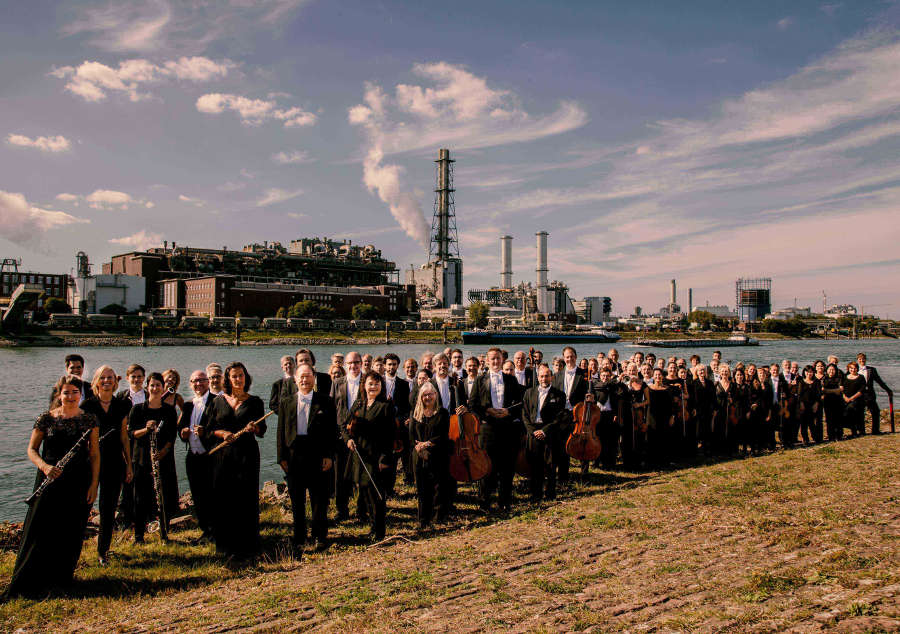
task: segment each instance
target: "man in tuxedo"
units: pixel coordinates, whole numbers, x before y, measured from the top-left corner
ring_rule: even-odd
[[[385,374],[384,373],[385,393],[387,400],[393,404],[397,421],[408,431],[410,412],[410,384],[397,375],[400,363],[399,357],[393,353],[386,353],[383,358]],[[401,462],[404,474],[404,482],[409,485],[413,483],[412,461],[409,437],[408,433],[402,435],[403,446],[400,452]],[[390,479],[393,488],[396,477],[396,473]]]
[[[306,495],[308,490],[312,512],[311,531],[317,551],[326,548],[328,495],[334,454],[338,436],[334,403],[330,397],[315,389],[315,373],[311,365],[303,364],[297,368],[295,377],[298,390],[281,401],[278,415],[277,460],[285,474],[291,501],[294,524],[292,543],[295,553],[299,554],[306,540]]]
[[[529,485],[532,502],[540,501],[544,494],[550,501],[556,497],[556,475],[554,465],[559,461],[553,459],[553,452],[558,450],[559,443],[556,438],[559,428],[559,421],[565,414],[565,394],[551,385],[552,379],[550,368],[545,364],[537,365],[538,384],[528,389],[523,396],[522,417],[525,428],[525,448],[530,468]]]
[[[463,351],[457,348],[450,351],[450,372],[455,375],[458,379],[464,379],[466,375],[466,371],[464,365],[464,356]]]
[[[282,378],[274,382],[271,387],[269,403],[269,410],[278,412],[280,401],[296,390],[296,386],[294,382],[294,373],[296,366],[294,357],[290,355],[281,356],[281,367],[283,374]]]
[[[210,421],[212,409],[210,405],[215,396],[210,393],[208,375],[202,370],[196,370],[191,374],[189,382],[194,395],[193,399],[185,402],[177,427],[177,432],[186,445],[185,467],[191,492],[197,522],[202,532],[201,540],[212,540],[212,518],[211,511],[212,487],[212,472],[208,451],[216,445],[214,437],[204,433]]]
[[[865,407],[869,411],[872,422],[872,434],[880,434],[880,409],[876,399],[875,384],[879,385],[886,393],[889,399],[893,399],[893,393],[881,378],[876,368],[866,364],[866,355],[860,352],[857,356],[857,360],[859,367],[859,374],[866,380],[865,403]]]
[[[592,390],[595,400],[601,411],[601,417],[598,431],[601,442],[601,453],[600,460],[603,468],[608,470],[615,468],[618,455],[619,437],[619,424],[616,417],[618,410],[618,383],[612,379],[612,374],[609,366],[605,364],[599,372],[599,381],[594,385]]]
[[[476,380],[479,376],[479,372],[480,364],[478,359],[473,356],[465,361],[465,376],[457,382],[457,389],[459,393],[459,403],[468,403],[474,388]]]
[[[566,346],[563,350],[563,360],[566,367],[554,377],[552,386],[566,394],[565,407],[568,413],[561,421],[559,427],[558,440],[562,445],[562,450],[555,453],[559,462],[556,464],[558,480],[561,484],[568,483],[570,459],[564,448],[565,441],[572,432],[574,425],[571,412],[575,405],[588,399],[593,400],[593,395],[589,392],[586,372],[577,367],[577,354],[573,346]]]
[[[87,398],[92,396],[92,392],[89,381],[84,381],[82,378],[84,370],[84,359],[81,355],[75,354],[70,354],[65,357],[64,362],[65,374],[80,378],[77,385],[81,393],[81,397],[79,405]],[[54,401],[58,398],[55,387],[51,391],[49,402],[52,410],[55,406]]]
[[[333,382],[330,395],[334,403],[339,430],[344,430],[350,418],[350,412],[358,396],[362,377],[361,369],[362,361],[360,354],[354,350],[345,355],[345,363],[347,374]],[[337,443],[336,470],[335,497],[338,521],[346,520],[349,516],[348,506],[353,486],[352,482],[344,477],[349,456],[349,450],[344,443]],[[361,501],[358,505],[358,512],[362,512],[363,505]]]
[[[418,362],[413,358],[407,358],[403,365],[405,376],[401,377],[408,382],[411,387],[414,387],[416,383],[416,377],[418,370]]]
[[[331,394],[332,379],[329,374],[325,372],[320,372],[315,370],[316,364],[316,360],[312,351],[305,348],[301,348],[295,354],[296,367],[302,364],[310,365],[314,369],[315,385],[314,390],[326,394]],[[292,382],[293,387],[292,391],[296,391],[296,384]]]
[[[488,371],[476,380],[473,391],[469,399],[469,408],[481,419],[480,434],[480,443],[490,457],[493,467],[491,473],[481,481],[481,505],[484,510],[489,510],[494,491],[498,491],[498,505],[501,512],[509,512],[512,499],[512,484],[519,437],[515,422],[522,405],[514,401],[519,393],[519,386],[514,377],[502,373],[503,356],[499,348],[493,347],[488,350],[486,359]]]
[[[519,384],[525,389],[532,387],[534,383],[534,371],[527,366],[528,357],[524,351],[518,350],[513,357],[513,361],[515,369],[514,374]]]
[[[796,413],[793,404],[793,386],[797,383],[790,378],[790,360],[784,360],[781,366],[774,362],[770,367],[770,379],[772,403],[772,423],[778,427],[782,447],[791,448],[796,443],[798,428],[795,421]],[[783,367],[787,373],[782,372]]]

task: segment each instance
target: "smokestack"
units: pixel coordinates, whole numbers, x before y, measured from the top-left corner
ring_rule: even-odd
[[[670,293],[671,295],[670,300],[670,304],[676,304],[676,280],[672,279],[670,282]]]
[[[547,238],[549,234],[545,231],[536,232],[537,244],[536,279],[537,293],[537,309],[539,313],[548,313],[547,288],[548,269],[547,264]]]
[[[688,288],[688,314],[692,312],[693,312],[693,303],[692,292],[692,288]]]
[[[437,185],[438,200],[438,260],[443,262],[449,258],[449,249],[450,235],[449,222],[450,194],[452,190],[450,184],[450,165],[451,161],[449,149],[439,149]]]
[[[500,255],[501,259],[500,263],[501,267],[500,276],[500,287],[506,289],[512,288],[511,248],[512,237],[506,234],[500,238]]]

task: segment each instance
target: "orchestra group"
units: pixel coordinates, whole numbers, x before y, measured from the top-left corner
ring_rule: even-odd
[[[512,507],[514,474],[527,476],[530,501],[552,500],[569,481],[572,460],[584,476],[592,465],[605,469],[657,469],[692,459],[699,452],[711,457],[737,457],[775,450],[777,438],[783,448],[832,441],[865,433],[865,413],[870,412],[872,434],[880,433],[876,384],[892,399],[892,392],[862,354],[844,366],[833,356],[802,367],[790,360],[770,364],[725,364],[717,350],[706,365],[699,356],[660,358],[639,351],[621,361],[617,349],[579,360],[573,346],[547,362],[539,350],[508,352],[496,347],[468,359],[459,348],[402,360],[395,354],[334,354],[327,372],[318,371],[314,353],[305,348],[280,359],[282,377],[271,386],[267,402],[253,392],[253,379],[243,363],[211,364],[189,375],[190,400],[178,394],[181,377],[173,368],[160,373],[132,363],[125,372],[125,388],[113,367],[101,364],[87,381],[81,355],[65,357],[65,373],[54,386],[49,409],[34,424],[26,454],[38,470],[13,575],[4,597],[46,593],[73,580],[91,507],[97,501],[99,513],[98,556],[100,566],[106,565],[116,521],[132,526],[134,543],[142,544],[151,522],[166,541],[168,521],[180,510],[174,443],[185,443],[185,468],[200,536],[230,561],[251,561],[260,550],[259,511],[260,440],[266,435],[268,417],[277,416],[277,461],[284,473],[293,513],[292,549],[298,558],[305,546],[327,549],[329,527],[348,520],[355,493],[355,520],[369,527],[373,543],[385,539],[386,502],[399,479],[416,488],[418,525],[423,529],[454,514],[458,482],[474,482],[482,511],[508,513]],[[307,532],[307,496],[312,514]]]

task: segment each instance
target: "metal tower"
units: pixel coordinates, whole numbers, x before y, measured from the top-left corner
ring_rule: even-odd
[[[439,149],[439,159],[435,161],[436,165],[436,185],[428,262],[444,262],[454,258],[459,258],[458,236],[457,231],[453,182],[453,165],[456,161],[450,158],[450,153],[448,149]]]

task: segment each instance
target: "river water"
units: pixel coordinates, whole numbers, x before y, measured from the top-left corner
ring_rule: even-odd
[[[68,353],[81,353],[86,359],[85,377],[89,379],[94,369],[103,364],[111,365],[122,376],[130,363],[139,362],[149,372],[175,368],[182,377],[180,392],[185,399],[192,397],[187,380],[193,370],[203,368],[214,360],[224,367],[230,360],[240,360],[246,365],[253,379],[252,392],[267,401],[271,384],[280,377],[280,356],[296,351],[294,346],[250,346],[240,347],[185,346],[181,347],[155,347],[25,348],[0,350],[0,422],[3,432],[0,442],[0,520],[21,521],[27,509],[23,501],[33,485],[35,471],[25,452],[33,422],[46,407],[51,386],[63,372],[63,358]],[[892,389],[900,388],[900,341],[892,340],[845,341],[788,341],[764,342],[758,347],[723,348],[723,358],[730,362],[775,362],[787,358],[798,361],[802,365],[835,353],[843,365],[862,351]],[[280,480],[281,472],[275,461],[275,418],[269,418],[269,432],[261,441],[261,480]],[[326,371],[331,353],[353,349],[377,355],[389,351],[384,345],[363,346],[312,346],[320,371]],[[640,348],[658,355],[687,357],[696,352],[706,362],[711,356],[713,348],[656,349]],[[442,346],[431,344],[388,346],[403,359],[412,356],[417,358],[427,350],[438,350]],[[184,443],[177,442],[176,454],[181,492],[188,489],[184,467]],[[609,344],[577,345],[579,357],[609,350]],[[543,346],[545,360],[561,352],[562,344]],[[465,355],[484,353],[486,346],[464,346]],[[620,358],[629,357],[634,349],[619,343]],[[887,399],[881,394],[878,404],[887,408]],[[123,378],[120,389],[126,386]]]

